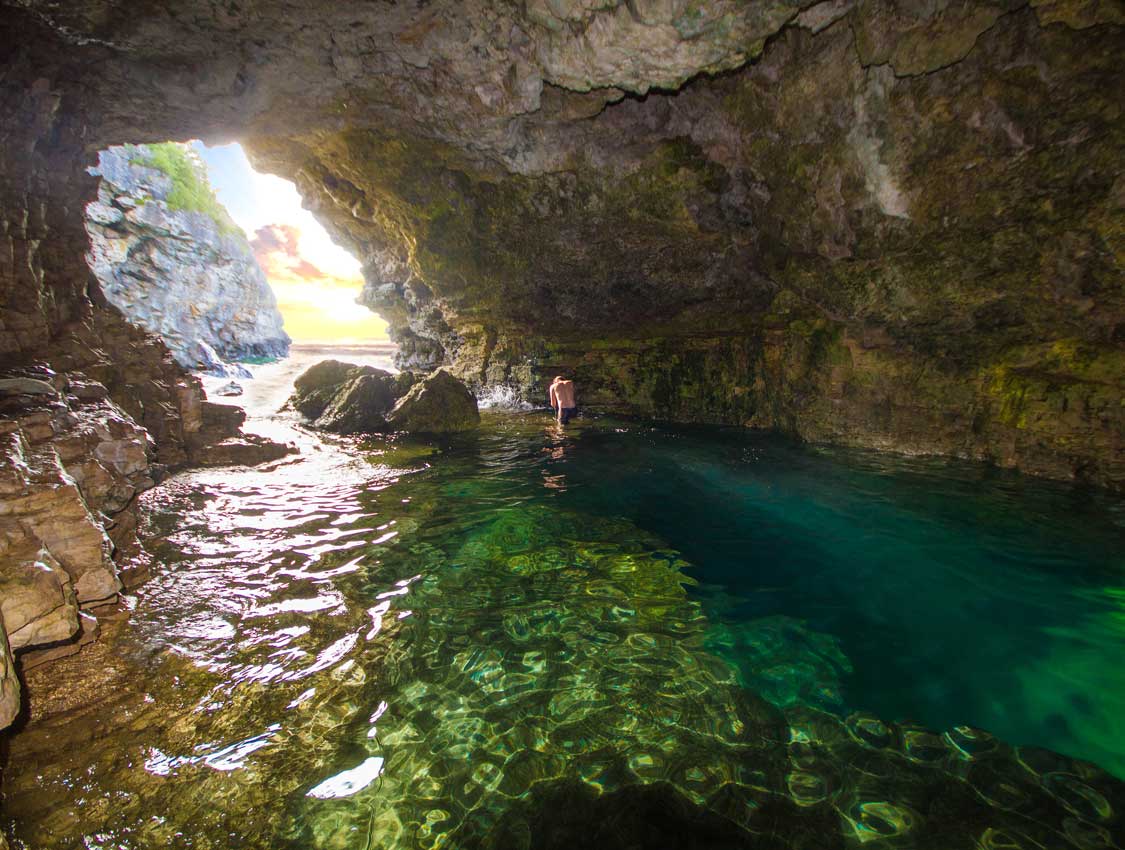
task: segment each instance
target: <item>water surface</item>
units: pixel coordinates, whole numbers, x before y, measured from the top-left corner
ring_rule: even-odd
[[[1106,771],[1125,777],[1125,576],[1122,503],[1108,496],[965,464],[811,448],[753,434],[585,419],[562,432],[542,413],[487,411],[481,432],[442,442],[319,440],[278,415],[256,421],[258,430],[300,443],[303,454],[263,470],[209,470],[180,475],[146,497],[157,576],[130,598],[131,624],[102,641],[114,660],[116,697],[97,710],[36,726],[12,742],[5,802],[26,847],[506,847],[575,845],[553,812],[588,826],[576,843],[600,847],[635,831],[672,811],[692,815],[681,846],[744,846],[723,832],[731,823],[764,846],[1110,847],[1125,797]],[[287,366],[249,400],[265,410],[285,394]],[[629,797],[638,786],[670,798]]]

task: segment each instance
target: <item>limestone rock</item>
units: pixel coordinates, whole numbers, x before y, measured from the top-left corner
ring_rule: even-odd
[[[73,580],[74,594],[80,604],[112,597],[121,589],[111,556],[111,544],[104,530],[91,513],[74,479],[64,469],[58,454],[47,440],[27,440],[22,434],[8,435],[7,454],[0,467],[0,477],[5,497],[0,504],[0,522],[9,528],[16,524],[42,543]]]
[[[20,687],[14,663],[8,643],[3,617],[0,612],[0,731],[9,725],[19,713],[20,705]],[[0,835],[0,847],[6,846],[2,835]]]
[[[446,370],[442,369],[436,371],[413,386],[407,394],[400,399],[387,418],[387,425],[392,430],[416,433],[449,433],[470,430],[479,425],[480,417],[475,397],[464,384]]]
[[[11,531],[21,531],[8,527],[0,541],[0,556],[6,563],[0,575],[0,607],[10,646],[13,650],[26,646],[53,643],[69,639],[79,629],[77,604],[70,577],[45,547],[38,547],[38,541],[24,536],[20,542],[13,544]]]
[[[374,369],[370,371],[359,370],[337,389],[330,402],[321,415],[316,419],[315,426],[320,429],[341,434],[367,433],[380,431],[385,428],[386,418],[401,395],[396,377],[385,371]]]
[[[255,434],[244,434],[237,437],[228,438],[208,445],[200,450],[195,457],[194,461],[196,465],[207,467],[230,466],[253,466],[279,459],[297,451],[296,446],[281,444]]]
[[[90,261],[106,298],[132,320],[163,338],[181,365],[232,377],[250,377],[245,368],[225,362],[252,357],[285,357],[289,344],[273,294],[247,240],[210,193],[205,170],[186,145],[120,146],[101,152],[97,171],[102,177],[97,200],[88,207],[86,222],[91,241]]]

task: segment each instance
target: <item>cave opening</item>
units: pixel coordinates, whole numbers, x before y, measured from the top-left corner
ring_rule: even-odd
[[[368,847],[851,846],[869,842],[1100,847],[1120,824],[1125,768],[1120,566],[1125,320],[1121,267],[1121,13],[1113,4],[738,3],[403,0],[380,4],[0,0],[0,681],[0,847],[125,846]],[[239,233],[279,314],[253,343],[223,338],[236,316],[211,321],[185,238],[203,229],[219,244]],[[153,172],[138,196],[100,190],[86,170],[91,154],[132,140],[241,140],[125,146],[123,165]],[[352,326],[356,288],[395,340],[397,373],[355,365],[368,334]],[[255,377],[233,404],[219,396],[231,375],[197,375],[206,358],[182,334],[197,318],[219,367],[253,366]],[[582,416],[567,429],[545,410],[546,383],[561,372],[575,379]],[[309,373],[263,382],[281,332],[309,349]],[[220,178],[210,195],[184,176],[199,164]],[[490,412],[482,401],[499,386],[512,405]],[[225,275],[233,264],[209,256],[195,266]]]
[[[131,322],[161,337],[181,366],[201,372],[210,391],[219,388],[206,378],[251,378],[251,367],[288,357],[291,350],[306,360],[312,352],[342,349],[389,366],[392,350],[384,320],[359,301],[364,285],[360,261],[336,242],[303,203],[293,182],[254,169],[239,142],[210,146],[196,139],[186,143],[170,142],[111,146],[101,151],[90,173],[99,178],[97,199],[85,206],[85,226],[91,242],[87,258],[102,295]]]

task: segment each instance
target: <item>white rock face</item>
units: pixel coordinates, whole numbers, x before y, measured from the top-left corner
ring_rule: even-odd
[[[175,183],[164,171],[147,166],[149,147],[132,145],[107,149],[100,154],[97,172],[102,178],[98,199],[87,206],[86,227],[91,239],[89,261],[107,299],[135,323],[162,337],[182,366],[238,376],[225,362],[255,357],[281,357],[287,354],[290,340],[283,327],[276,300],[244,234],[228,222],[220,222],[207,213],[175,207]],[[201,165],[195,175],[206,181]]]

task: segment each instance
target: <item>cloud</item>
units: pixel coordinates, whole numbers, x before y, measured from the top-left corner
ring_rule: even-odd
[[[287,277],[308,280],[328,280],[331,276],[325,274],[315,265],[302,256],[300,250],[301,230],[293,225],[275,223],[257,229],[250,243],[255,256],[268,278]]]
[[[287,332],[296,340],[310,339],[323,340],[346,338],[357,339],[386,338],[386,322],[354,300],[362,288],[362,277],[357,273],[344,276],[325,272],[302,255],[302,229],[291,224],[273,223],[257,229],[249,243],[274,292],[284,319]]]

